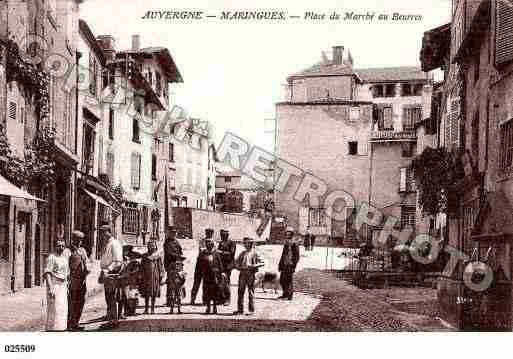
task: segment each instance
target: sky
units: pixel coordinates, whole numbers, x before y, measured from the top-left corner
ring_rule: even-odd
[[[275,104],[283,100],[284,86],[287,76],[321,61],[321,51],[329,51],[334,44],[344,46],[351,51],[356,68],[398,66],[420,66],[419,57],[423,32],[450,22],[450,0],[319,0],[315,1],[281,0],[220,0],[216,1],[194,0],[90,0],[82,3],[80,17],[88,22],[95,36],[109,34],[115,37],[117,51],[131,47],[131,35],[140,34],[142,46],[163,46],[169,49],[185,82],[171,86],[172,103],[186,108],[190,115],[210,121],[214,127],[214,140],[218,145],[227,130],[255,144],[272,150],[272,121],[265,121],[275,117]],[[212,18],[201,20],[155,20],[141,19],[147,11],[187,11],[200,10],[216,16],[223,11],[286,11],[288,15],[303,16],[305,12],[325,13],[328,17],[332,12],[383,13],[421,14],[424,20],[415,22],[340,21],[292,19],[282,22],[248,21],[226,21]]]

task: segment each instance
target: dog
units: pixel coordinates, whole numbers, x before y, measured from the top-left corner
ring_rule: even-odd
[[[277,272],[273,271],[258,271],[255,275],[255,283],[254,287],[257,288],[261,287],[263,292],[266,293],[265,286],[266,284],[271,286],[274,290],[275,295],[280,287],[281,287],[279,279],[279,275]]]

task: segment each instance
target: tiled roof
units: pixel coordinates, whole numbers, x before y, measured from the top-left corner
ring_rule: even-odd
[[[345,64],[335,64],[331,62],[320,62],[304,70],[290,76],[288,78],[299,77],[322,76],[342,76],[355,75],[355,71],[349,66]]]
[[[399,81],[422,80],[426,80],[426,74],[418,67],[388,67],[386,68],[378,68],[356,69],[355,71],[364,82],[378,82]]]

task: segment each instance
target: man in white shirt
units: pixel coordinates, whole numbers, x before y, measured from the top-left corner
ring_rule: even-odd
[[[104,278],[110,274],[116,274],[121,270],[123,259],[123,252],[122,245],[119,240],[112,236],[110,225],[104,225],[100,228],[103,239],[108,242],[100,262],[100,266],[103,273]],[[107,278],[104,282],[105,297],[107,306],[107,320],[113,324],[117,324],[118,318],[118,314],[116,296],[116,282]]]
[[[254,302],[254,292],[255,274],[264,264],[254,246],[253,239],[245,237],[243,241],[245,249],[235,261],[235,268],[240,271],[239,276],[237,309],[234,313],[234,315],[240,315],[244,314],[244,310],[243,301],[246,288],[248,292],[248,315],[252,315],[255,311]]]

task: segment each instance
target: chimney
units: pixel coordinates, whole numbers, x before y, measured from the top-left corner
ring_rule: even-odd
[[[113,36],[111,35],[101,35],[97,37],[97,42],[104,52],[107,59],[111,60],[115,58],[115,40]]]
[[[132,50],[135,51],[139,51],[140,49],[140,35],[136,34],[134,35],[132,35]]]
[[[343,60],[344,46],[334,46],[332,47],[333,51],[333,64],[339,65],[343,63]]]

